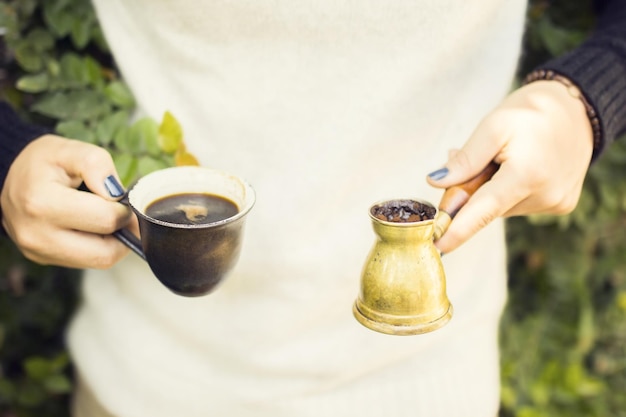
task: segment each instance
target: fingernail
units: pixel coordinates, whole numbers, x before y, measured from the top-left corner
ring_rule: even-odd
[[[448,168],[443,168],[439,169],[428,174],[428,177],[436,181],[444,178],[449,172]]]
[[[105,179],[104,184],[106,189],[111,197],[116,198],[123,196],[125,191],[122,186],[114,176],[110,175]]]

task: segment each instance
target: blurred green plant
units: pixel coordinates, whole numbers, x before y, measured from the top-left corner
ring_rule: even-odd
[[[39,123],[54,125],[55,133],[104,147],[111,153],[122,182],[127,185],[149,172],[178,164],[198,164],[194,157],[186,152],[181,128],[174,116],[166,111],[160,123],[146,116],[131,123],[135,102],[133,95],[116,70],[90,2],[83,0],[14,0],[3,3],[0,13],[0,27],[4,28],[4,39],[9,67],[8,75],[17,78],[3,84],[3,95],[16,107],[26,110]]]
[[[79,271],[37,265],[24,259],[8,239],[0,239],[0,416],[6,417],[13,416],[67,416],[68,401],[72,385],[71,368],[63,341],[64,329],[78,300],[78,285]]]
[[[111,153],[122,182],[128,186],[138,178],[152,171],[174,165],[197,165],[197,159],[186,150],[181,126],[171,113],[165,112],[159,122],[145,116],[134,121],[135,99],[116,69],[91,4],[88,0],[11,0],[0,3],[0,60],[2,64],[0,75],[0,91],[3,100],[10,102],[28,120],[52,128],[57,134],[104,147]],[[64,329],[78,303],[80,271],[37,265],[25,259],[7,238],[0,236],[0,416],[63,416],[68,414],[68,402],[73,380],[71,365],[63,339]]]
[[[568,216],[535,216],[509,219],[506,224],[509,255],[509,302],[501,324],[502,401],[501,417],[608,416],[626,416],[626,397],[620,392],[626,384],[626,237],[624,230],[626,222],[626,145],[622,139],[611,146],[609,151],[590,168],[577,209]],[[594,24],[591,1],[531,1],[528,14],[529,20],[520,74],[524,74],[543,61],[566,52],[584,40]]]

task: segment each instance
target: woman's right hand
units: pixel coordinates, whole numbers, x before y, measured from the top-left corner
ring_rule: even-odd
[[[76,268],[91,268],[104,269],[112,266],[128,253],[128,249],[111,234],[118,229],[128,226],[133,218],[131,209],[117,202],[122,191],[111,156],[106,150],[94,145],[53,135],[45,135],[28,144],[12,163],[0,194],[0,206],[2,210],[2,224],[10,237],[26,257],[37,263]],[[84,182],[91,193],[76,189]],[[109,190],[118,188],[111,196]]]

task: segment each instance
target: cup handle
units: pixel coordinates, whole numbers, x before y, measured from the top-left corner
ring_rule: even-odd
[[[144,252],[142,248],[141,241],[131,232],[127,228],[123,228],[113,232],[113,236],[129,248],[136,254],[140,257],[146,262],[146,257]],[[126,192],[119,202],[120,203],[130,207],[128,196]]]
[[[123,228],[116,231],[111,234],[141,258],[147,262],[145,254],[143,251],[140,239],[139,239],[127,229]],[[128,192],[127,190],[118,202],[131,208],[129,201]],[[79,186],[78,190],[81,191],[91,192],[86,185],[83,183]]]

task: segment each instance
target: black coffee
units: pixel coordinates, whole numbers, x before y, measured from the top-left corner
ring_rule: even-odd
[[[434,219],[436,212],[435,208],[427,204],[412,200],[391,200],[382,204],[372,207],[371,212],[374,217],[384,221],[402,223],[417,222]]]
[[[233,216],[238,213],[238,208],[235,203],[221,196],[201,193],[184,193],[164,197],[154,201],[146,208],[146,215],[155,219],[171,223],[194,225],[195,224],[206,224],[215,222],[226,219]]]

